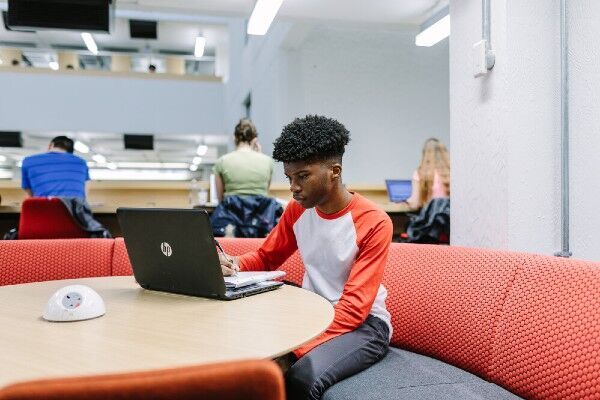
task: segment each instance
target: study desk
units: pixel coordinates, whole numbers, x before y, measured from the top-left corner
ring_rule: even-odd
[[[268,359],[284,354],[309,341],[322,333],[333,320],[333,306],[323,298],[309,291],[286,285],[279,289],[233,301],[221,301],[145,290],[140,288],[131,276],[92,278],[42,282],[0,287],[0,340],[2,359],[0,366],[0,387],[16,382],[34,379],[100,374],[165,368],[253,358]],[[85,284],[96,290],[104,300],[107,314],[96,319],[74,322],[46,322],[41,316],[47,301],[56,290],[70,284]]]

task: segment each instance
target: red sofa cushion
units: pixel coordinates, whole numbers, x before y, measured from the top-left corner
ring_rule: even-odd
[[[52,240],[8,240],[0,241],[0,285],[8,285],[32,282],[89,277],[110,276],[113,247],[113,239],[54,239]]]
[[[132,269],[123,237],[119,237],[114,239],[114,249],[112,263],[111,274],[114,276],[125,276],[132,275]]]
[[[485,377],[492,358],[495,319],[501,312],[503,299],[519,265],[523,263],[523,257],[518,254],[489,250],[442,246],[392,243],[384,276],[384,285],[388,291],[387,308],[391,314],[394,331],[391,343],[394,346],[431,356]]]
[[[490,370],[490,379],[525,398],[546,399],[600,399],[600,263],[596,263],[552,257],[529,255],[515,279],[507,295],[496,325],[493,358]]]

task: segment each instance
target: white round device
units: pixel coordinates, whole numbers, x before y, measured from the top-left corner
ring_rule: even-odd
[[[52,295],[47,304],[43,316],[44,319],[50,321],[72,321],[85,320],[95,318],[105,314],[105,306],[104,302],[97,292],[85,285],[72,285],[61,288]]]

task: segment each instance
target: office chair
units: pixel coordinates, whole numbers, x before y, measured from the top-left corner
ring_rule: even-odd
[[[88,400],[110,399],[115,400],[138,399],[169,400],[173,399],[186,400],[198,399],[211,400],[285,400],[285,394],[282,372],[273,361],[261,360],[251,360],[169,369],[117,374],[42,380],[13,384],[0,390],[0,400],[65,400],[69,399]]]
[[[27,199],[22,203],[18,233],[18,239],[47,239],[70,238],[85,238],[90,237],[90,234],[81,228],[75,221],[62,202],[59,198],[33,197]]]

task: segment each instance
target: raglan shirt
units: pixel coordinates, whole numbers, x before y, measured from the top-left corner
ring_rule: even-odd
[[[385,306],[387,291],[381,283],[391,241],[393,228],[389,216],[376,205],[355,192],[350,202],[345,208],[335,214],[324,214],[315,208],[305,209],[293,199],[287,206],[279,222],[258,251],[245,254],[240,257],[239,262],[241,270],[274,270],[298,249],[305,267],[302,287],[324,297],[334,305],[334,320],[324,333],[293,352],[299,358],[315,347],[333,338],[356,329],[363,323],[369,314],[381,319],[388,325],[391,338],[392,331],[390,315]]]

